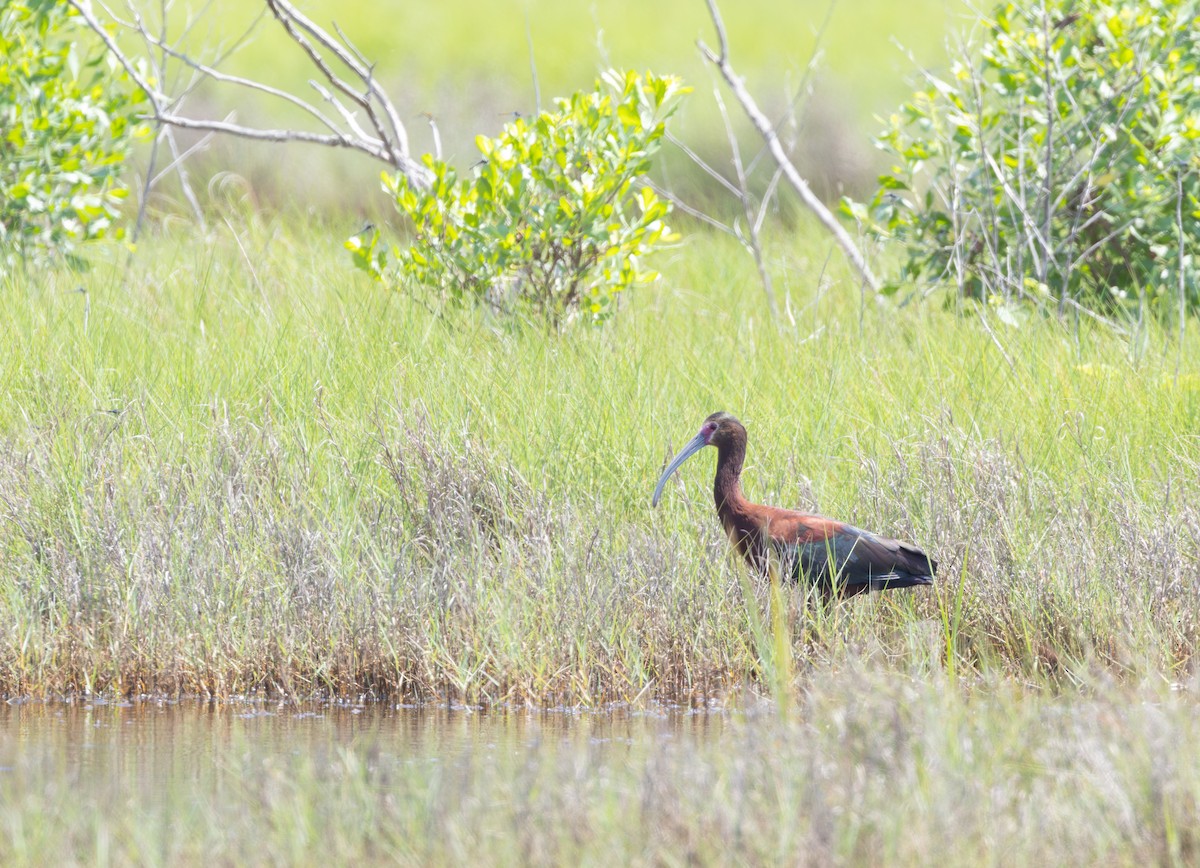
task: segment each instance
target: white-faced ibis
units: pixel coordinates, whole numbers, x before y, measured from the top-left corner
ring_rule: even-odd
[[[720,412],[708,416],[697,435],[670,461],[657,484],[651,504],[656,507],[667,480],[687,458],[709,444],[718,450],[714,489],[714,497],[719,518],[734,546],[754,569],[766,576],[774,564],[782,577],[815,585],[824,593],[847,597],[866,592],[932,584],[937,564],[918,548],[906,543],[884,538],[847,524],[816,515],[751,503],[741,493],[740,476],[745,456],[747,436],[745,427],[731,414]]]

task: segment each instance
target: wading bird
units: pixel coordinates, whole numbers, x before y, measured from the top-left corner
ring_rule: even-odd
[[[734,416],[720,411],[707,417],[698,433],[668,464],[655,489],[651,505],[656,507],[668,478],[693,454],[709,444],[718,450],[714,490],[717,513],[732,543],[754,569],[766,577],[774,566],[782,577],[815,585],[824,595],[848,597],[867,592],[932,584],[938,565],[923,552],[909,544],[885,538],[822,516],[751,503],[744,498],[739,484],[747,443],[746,429]]]

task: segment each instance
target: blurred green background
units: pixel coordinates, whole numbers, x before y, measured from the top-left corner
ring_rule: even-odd
[[[474,161],[474,135],[496,133],[513,112],[531,113],[535,106],[534,65],[542,103],[591,85],[600,69],[613,66],[677,73],[696,89],[672,125],[676,134],[724,171],[729,164],[726,134],[712,91],[718,80],[696,50],[697,39],[717,44],[704,0],[557,2],[550,0],[446,0],[434,3],[309,0],[298,7],[322,27],[336,24],[376,66],[377,75],[401,110],[417,154],[433,149],[425,112],[436,117],[446,157],[464,166]],[[906,94],[921,65],[937,67],[943,60],[946,35],[958,29],[964,6],[959,0],[790,0],[728,0],[722,6],[734,64],[770,116],[781,117],[802,84],[812,93],[799,101],[796,122],[782,128],[803,170],[825,198],[867,190],[880,164],[869,142],[879,114],[889,112]],[[278,146],[226,141],[214,146],[198,164],[205,179],[221,168],[234,173],[238,192],[259,204],[292,204],[373,213],[390,211],[376,184],[380,166],[353,154],[297,145]],[[313,68],[268,13],[254,29],[252,39],[221,67],[307,95]],[[198,16],[184,42],[196,56],[210,56],[216,45],[243,32],[266,7],[258,1],[215,0],[201,11],[176,5],[169,16],[177,39],[187,16]],[[188,113],[218,119],[236,108],[240,122],[268,127],[298,119],[286,107],[223,85],[202,88],[187,104]],[[704,185],[679,153],[665,155],[662,168],[674,188],[704,198]],[[758,143],[722,83],[722,91],[742,142],[753,151]],[[822,58],[808,80],[805,73],[816,51]],[[158,6],[143,8],[147,21],[155,21]]]

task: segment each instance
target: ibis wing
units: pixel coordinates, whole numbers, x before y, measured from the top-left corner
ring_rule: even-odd
[[[787,564],[789,573],[799,581],[842,587],[849,594],[865,590],[879,590],[931,584],[937,567],[935,562],[914,546],[894,540],[883,538],[846,524],[827,522],[837,527],[812,528],[818,532],[793,534],[793,540],[777,546],[779,554]]]

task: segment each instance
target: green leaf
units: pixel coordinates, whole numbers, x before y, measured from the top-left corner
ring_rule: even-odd
[[[555,110],[542,113],[534,122],[514,121],[496,139],[476,139],[488,162],[468,179],[458,180],[451,168],[427,155],[423,160],[435,177],[429,190],[414,190],[400,180],[391,183],[398,209],[413,222],[417,233],[400,260],[401,271],[442,303],[485,303],[497,286],[515,294],[516,308],[550,317],[557,328],[564,318],[598,323],[612,314],[611,296],[630,286],[652,280],[658,275],[642,265],[644,257],[660,244],[678,240],[662,221],[671,210],[642,180],[660,146],[666,118],[685,89],[675,79],[611,71],[603,75],[594,90],[555,100]],[[652,107],[659,114],[649,130],[642,124]]]
[[[926,77],[924,87],[887,119],[876,143],[897,161],[879,181],[869,207],[844,200],[840,210],[874,238],[898,247],[897,270],[902,276],[947,285],[952,292],[979,299],[1017,299],[1029,306],[1066,295],[1119,319],[1141,300],[1172,296],[1169,285],[1200,285],[1196,261],[1177,253],[1181,243],[1187,251],[1200,246],[1200,226],[1193,220],[1178,221],[1175,213],[1200,210],[1200,163],[1195,146],[1200,134],[1200,101],[1195,84],[1200,62],[1196,0],[1147,4],[1124,0],[1089,5],[1072,0],[1051,0],[1036,6],[1001,4],[979,22],[980,40],[950,60],[951,76]],[[1045,247],[1064,253],[1040,273],[1036,293],[1023,285]],[[920,192],[903,200],[895,195],[904,191]],[[1200,293],[1192,292],[1190,304],[1200,304]]]

